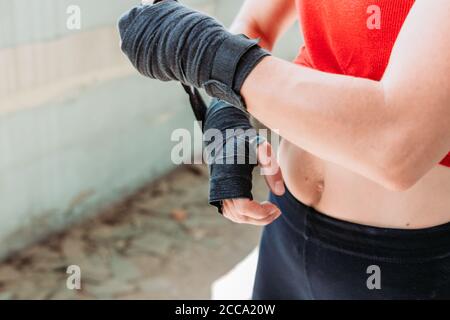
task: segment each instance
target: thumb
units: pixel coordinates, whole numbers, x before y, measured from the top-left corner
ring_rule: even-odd
[[[277,195],[283,195],[285,191],[285,188],[282,173],[279,166],[277,158],[276,153],[274,153],[271,145],[266,141],[259,145],[257,153],[258,157],[258,162],[261,168],[261,173],[264,177],[268,186],[273,193]]]

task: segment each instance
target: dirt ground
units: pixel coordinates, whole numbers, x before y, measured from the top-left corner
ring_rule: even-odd
[[[205,167],[184,166],[157,181],[148,185],[132,196],[100,214],[91,220],[85,221],[24,250],[0,264],[0,299],[209,299],[211,283],[228,271],[255,247],[259,239],[260,229],[256,227],[233,224],[221,216],[215,209],[207,204],[208,181]],[[81,290],[69,290],[65,284],[69,275],[65,272],[70,265],[78,265],[81,270]],[[267,190],[262,179],[255,177],[254,196],[262,201],[266,196]]]

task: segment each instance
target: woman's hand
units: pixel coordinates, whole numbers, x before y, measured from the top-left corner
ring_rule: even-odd
[[[248,199],[231,199],[223,201],[223,215],[228,219],[237,223],[243,223],[260,226],[268,225],[278,218],[281,214],[280,209],[273,204],[267,201],[260,203],[256,201]],[[268,142],[264,142],[258,147],[257,156],[261,172],[264,176],[267,184],[270,189],[274,194],[279,195],[284,194],[285,190],[282,174],[278,162],[270,144]]]

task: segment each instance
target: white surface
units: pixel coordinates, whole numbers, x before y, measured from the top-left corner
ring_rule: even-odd
[[[212,285],[212,300],[247,300],[251,299],[258,258],[259,246],[252,251],[252,252],[225,275],[217,280]]]

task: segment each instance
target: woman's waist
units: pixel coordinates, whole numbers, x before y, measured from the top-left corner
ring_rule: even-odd
[[[305,204],[327,215],[337,219],[373,226],[407,229],[416,229],[430,227],[450,222],[450,169],[446,167],[437,165],[414,186],[408,190],[400,192],[389,190],[347,169],[316,157],[290,144],[283,143],[280,152],[280,164],[287,187],[295,198]]]
[[[377,227],[342,220],[326,215],[321,212],[298,201],[287,187],[286,193],[282,196],[270,195],[270,201],[281,209],[282,214],[277,223],[285,228],[286,233],[293,232],[304,239],[340,252],[344,252],[367,258],[393,262],[398,261],[415,263],[450,257],[450,223],[443,224],[431,227],[411,230],[407,229]]]

